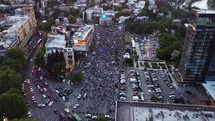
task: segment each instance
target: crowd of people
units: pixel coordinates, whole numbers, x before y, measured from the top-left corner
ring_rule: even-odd
[[[86,63],[90,64],[89,68],[84,68],[83,71],[85,72],[84,76],[85,78],[84,85],[81,91],[81,93],[87,94],[89,98],[91,104],[89,104],[86,108],[87,111],[93,112],[97,112],[105,114],[109,114],[112,110],[114,106],[117,96],[118,91],[117,86],[119,82],[120,72],[122,71],[123,67],[123,55],[124,51],[123,40],[124,31],[123,30],[119,25],[114,25],[116,26],[106,27],[96,27],[95,30],[94,39],[93,41],[94,43],[92,51],[87,55],[86,59]]]

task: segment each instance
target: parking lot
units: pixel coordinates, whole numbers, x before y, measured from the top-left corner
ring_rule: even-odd
[[[177,91],[173,85],[170,78],[169,77],[165,70],[157,69],[158,70],[136,69],[129,69],[122,73],[121,75],[120,90],[121,88],[119,95],[118,93],[119,100],[138,101],[166,103],[186,103],[183,98],[182,93]]]

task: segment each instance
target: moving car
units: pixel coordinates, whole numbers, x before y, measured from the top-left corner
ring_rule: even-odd
[[[75,109],[79,107],[79,104],[75,104],[75,106],[73,108]]]
[[[48,104],[48,106],[52,106],[53,105],[53,101],[50,101]]]

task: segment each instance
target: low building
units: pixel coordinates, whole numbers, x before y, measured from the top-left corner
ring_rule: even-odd
[[[15,13],[17,13],[13,16],[8,16],[4,15],[4,16],[0,21],[0,26],[1,26],[5,29],[1,32],[0,33],[1,37],[0,38],[0,56],[4,56],[7,49],[14,47],[18,47],[23,48],[26,44],[35,31],[36,25],[36,19],[35,19],[33,7],[29,6],[27,6],[20,9],[20,8],[15,10]]]
[[[99,18],[99,22],[100,26],[111,26],[112,24],[112,18],[104,14]]]
[[[2,11],[6,10],[9,10],[10,8],[10,6],[8,5],[0,4],[0,10],[4,10]]]
[[[92,42],[94,27],[90,25],[81,26],[77,29],[77,26],[68,24],[60,24],[57,26],[52,26],[52,30],[50,35],[49,33],[48,36],[47,42],[45,46],[46,51],[44,56],[45,58],[45,62],[48,63],[48,54],[55,53],[56,51],[61,52],[63,52],[65,62],[66,66],[65,68],[71,70],[73,69],[75,62],[75,60],[74,51],[84,53],[88,50]],[[73,28],[76,28],[77,30],[72,36],[70,35]]]
[[[88,51],[90,45],[91,45],[93,37],[94,27],[95,26],[90,25],[86,25],[84,26],[79,28],[77,32],[76,31],[72,37],[72,41],[74,50],[76,51],[80,51],[84,52]]]
[[[130,16],[120,16],[119,19],[119,23],[122,23],[126,20],[130,18]]]
[[[56,51],[61,52],[63,52],[65,62],[66,66],[65,68],[68,69],[72,70],[74,66],[75,61],[74,52],[73,48],[69,46],[67,46],[67,42],[65,40],[65,35],[57,34],[48,34],[48,38],[46,43],[45,46],[45,51],[46,49],[45,53],[44,58],[45,56],[45,62],[48,63],[48,54],[55,53]]]
[[[211,106],[190,105],[176,104],[154,103],[138,102],[121,101],[117,101],[116,103],[115,116],[115,121],[163,121],[177,121],[181,120],[186,121],[213,121],[215,120],[215,116],[214,111],[215,113],[215,107]]]
[[[181,24],[181,20],[179,19],[174,19],[172,22],[172,26],[174,26],[174,25],[180,28]]]
[[[136,18],[137,22],[138,22],[142,24],[146,23],[149,19],[149,17],[147,16],[139,16],[137,17]]]
[[[83,12],[83,20],[89,22],[93,22],[94,18],[94,17],[98,17],[102,15],[103,13],[103,8],[99,7],[100,6],[97,6],[89,8]]]

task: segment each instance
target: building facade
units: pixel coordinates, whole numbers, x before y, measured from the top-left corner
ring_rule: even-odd
[[[56,52],[57,50],[59,53],[63,52],[64,59],[65,61],[66,67],[65,67],[67,71],[71,71],[74,68],[75,64],[75,52],[82,53],[84,54],[89,48],[92,42],[93,34],[94,30],[94,26],[88,25],[76,25],[64,24],[66,23],[65,21],[59,22],[57,19],[56,24],[56,26],[52,26],[52,30],[50,34],[48,34],[48,38],[46,43],[45,46],[46,51],[44,56],[45,58],[45,62],[48,63],[48,55]],[[72,35],[73,32],[75,33]],[[74,32],[75,31],[76,29],[76,32]]]
[[[83,12],[83,17],[84,21],[89,22],[93,22],[94,21],[94,17],[100,17],[103,12],[103,8],[98,7],[100,6],[96,6],[94,7],[88,8],[87,10]]]
[[[0,26],[1,26],[5,29],[1,32],[0,33],[0,55],[3,56],[8,48],[14,47],[18,47],[23,48],[26,44],[35,31],[36,26],[37,26],[33,8],[34,7],[28,6],[25,7],[16,9],[15,14],[14,16],[3,16],[5,17],[0,20]]]
[[[215,11],[209,10],[192,10],[189,24],[186,24],[187,30],[186,36],[184,42],[184,44],[182,48],[182,52],[181,57],[179,70],[182,76],[184,84],[185,83],[200,83],[204,82],[208,79],[213,80],[215,79],[215,50],[214,45],[215,47]]]
[[[68,46],[67,45],[65,39],[65,35],[57,34],[48,34],[48,38],[46,43],[45,45],[45,49],[46,51],[44,56],[45,58],[45,62],[48,63],[48,54],[55,53],[57,50],[60,54],[60,52],[63,52],[63,54],[65,62],[66,67],[64,68],[69,69],[71,69],[69,70],[73,69],[75,61],[74,52],[73,48]]]
[[[89,50],[89,46],[91,45],[93,37],[94,30],[94,26],[92,25],[85,25],[87,26],[80,27],[77,32],[76,31],[72,37],[72,41],[74,50],[77,51],[85,52]]]

